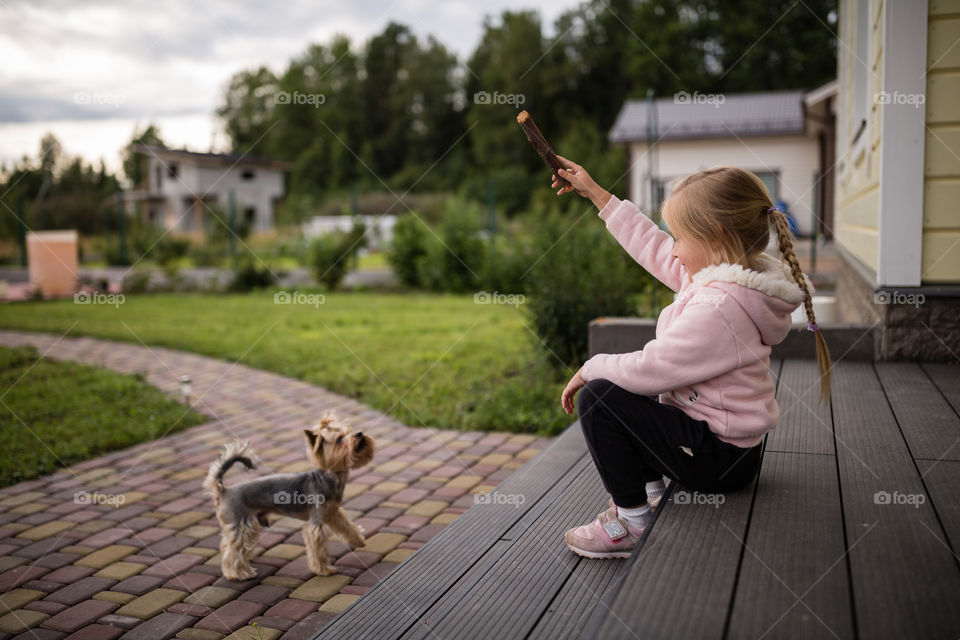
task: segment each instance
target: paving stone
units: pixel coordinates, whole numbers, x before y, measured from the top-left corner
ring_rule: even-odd
[[[208,585],[216,580],[216,575],[201,573],[192,571],[185,574],[179,575],[172,578],[163,585],[166,588],[178,589],[192,593]]]
[[[82,556],[76,554],[60,553],[52,553],[39,558],[35,561],[35,565],[51,569],[57,569],[72,564]]]
[[[210,607],[197,604],[188,604],[184,602],[179,602],[167,608],[168,612],[193,616],[199,618],[205,617],[214,611],[214,609]]]
[[[123,629],[131,629],[143,622],[141,619],[127,616],[122,616],[114,614],[110,614],[99,618],[98,623],[122,628]]]
[[[399,563],[404,561],[417,551],[413,549],[402,549],[398,548],[393,550],[383,558],[383,562],[395,563]]]
[[[341,588],[353,580],[348,576],[336,574],[328,576],[315,576],[293,591],[289,596],[294,599],[307,600],[317,602],[322,602],[328,599],[338,592]]]
[[[119,591],[136,595],[141,595],[155,588],[163,583],[162,579],[154,577],[138,575],[127,579],[113,586],[111,590]]]
[[[209,630],[192,628],[188,628],[180,631],[175,637],[181,640],[221,640],[225,635]]]
[[[32,566],[19,566],[8,570],[0,574],[0,592],[5,592],[31,580],[41,577],[48,573],[50,570],[44,567]]]
[[[188,594],[182,591],[161,588],[150,591],[118,609],[116,614],[144,619],[151,618],[170,606],[184,599]]]
[[[176,534],[176,530],[169,528],[154,526],[139,532],[135,535],[138,539],[147,544],[159,541]]]
[[[409,541],[418,542],[424,542],[428,540],[444,529],[446,525],[434,524],[429,524],[416,532],[410,536]]]
[[[183,513],[173,516],[161,522],[158,526],[179,530],[187,527],[207,518],[210,512],[204,511],[188,511]]]
[[[261,554],[265,557],[274,557],[291,560],[305,553],[306,551],[304,546],[291,544],[278,544]]]
[[[448,502],[433,500],[424,500],[410,507],[404,514],[409,515],[422,516],[430,518],[440,513],[450,505]]]
[[[321,612],[317,611],[303,619],[290,629],[284,635],[283,640],[311,640],[317,632],[338,614],[327,612]]]
[[[274,576],[270,576],[262,581],[263,584],[271,586],[275,586],[290,589],[294,589],[304,582],[304,580],[290,577]]]
[[[381,562],[371,567],[355,578],[352,584],[358,586],[365,587],[369,587],[374,585],[395,569],[398,565],[391,563]]]
[[[20,609],[13,612],[0,616],[0,633],[7,634],[17,634],[33,628],[46,620],[51,616],[43,612]]]
[[[361,596],[366,594],[372,587],[365,587],[357,586],[352,584],[346,586],[342,588],[340,593],[344,594],[355,595]]]
[[[76,526],[76,523],[62,520],[53,520],[20,532],[17,537],[33,541],[41,540],[61,533]]]
[[[263,612],[267,608],[259,603],[249,601],[235,600],[224,605],[195,624],[196,628],[208,629],[223,633],[229,633],[246,624],[249,620]]]
[[[288,629],[294,625],[296,621],[282,618],[266,616],[259,616],[252,619],[249,626],[254,626],[282,631]],[[244,628],[242,628],[235,633],[241,633]]]
[[[240,595],[240,599],[253,601],[267,606],[271,606],[282,599],[290,593],[290,589],[280,587],[265,585],[258,585]]]
[[[143,571],[143,575],[148,576],[154,576],[162,578],[169,579],[176,575],[184,572],[204,561],[204,557],[187,554],[177,554],[164,559],[154,565]]]
[[[355,602],[361,596],[339,593],[338,593],[321,605],[318,611],[338,614]]]
[[[124,640],[166,640],[173,637],[180,631],[194,624],[198,619],[192,616],[168,612],[164,612],[134,628],[122,636]]]
[[[119,606],[115,603],[97,600],[87,600],[66,609],[42,622],[44,627],[60,631],[69,632],[75,631],[96,621],[103,616],[112,612]]]
[[[67,605],[53,602],[49,602],[40,600],[27,604],[24,608],[29,610],[36,611],[53,615],[67,608]]]
[[[238,597],[241,592],[236,590],[222,587],[206,586],[193,593],[183,601],[188,604],[197,604],[209,607],[215,609]]]
[[[125,629],[102,624],[91,624],[67,636],[64,640],[114,640],[124,633]]]
[[[56,602],[68,605],[73,605],[83,600],[90,598],[93,594],[107,589],[116,583],[116,581],[108,578],[90,576],[63,587],[57,591],[48,595],[45,600]]]
[[[13,555],[35,560],[43,557],[71,544],[72,540],[64,536],[54,536],[36,542],[19,547],[13,552]]]
[[[446,525],[451,523],[458,518],[460,514],[456,513],[445,513],[447,512],[436,515],[430,522],[434,524],[439,524]]]
[[[75,563],[79,566],[92,567],[96,569],[101,569],[130,555],[139,550],[135,547],[127,545],[112,545],[96,551],[82,558]]]
[[[194,544],[196,540],[193,537],[176,535],[168,537],[156,542],[151,543],[145,548],[144,552],[162,559],[173,555],[181,551],[181,550]]]
[[[33,601],[43,597],[45,592],[37,590],[19,588],[0,594],[0,614],[5,614],[20,608]]]
[[[116,562],[96,572],[93,576],[98,577],[109,578],[115,580],[124,580],[140,573],[148,566],[144,564],[127,562]]]
[[[262,625],[254,626],[250,624],[235,631],[223,639],[226,640],[248,640],[251,638],[258,640],[275,640],[282,635],[282,631],[268,626]]]
[[[418,515],[402,515],[389,523],[387,529],[394,532],[410,534],[418,530],[427,524],[429,520],[428,516]]]
[[[109,527],[80,541],[80,544],[96,548],[101,548],[119,541],[129,536],[131,532],[127,527]]]
[[[335,566],[340,567],[355,567],[364,570],[378,563],[382,559],[382,554],[360,551],[355,551],[344,555],[336,561]]]
[[[96,569],[86,567],[74,566],[65,566],[50,572],[44,576],[44,580],[62,583],[70,583],[81,579],[94,573]]]
[[[356,549],[357,553],[368,552],[383,555],[395,549],[398,545],[406,540],[407,536],[405,535],[393,533],[377,533],[367,538],[364,546]]]
[[[135,599],[137,597],[132,594],[107,590],[93,595],[94,599],[102,600],[112,602],[119,604],[125,604]]]
[[[317,610],[317,602],[292,598],[287,598],[282,600],[264,612],[264,616],[270,616],[297,621]]]

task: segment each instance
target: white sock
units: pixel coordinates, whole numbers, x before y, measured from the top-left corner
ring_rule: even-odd
[[[635,528],[645,528],[651,520],[652,516],[650,505],[646,503],[640,507],[630,509],[617,506],[617,512],[618,516],[624,519]]]
[[[658,499],[665,493],[666,488],[663,479],[658,480],[646,483],[645,488],[648,502]]]

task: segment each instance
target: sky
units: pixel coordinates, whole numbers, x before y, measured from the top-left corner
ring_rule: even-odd
[[[266,65],[278,73],[312,42],[328,43],[336,32],[348,35],[357,48],[392,20],[409,26],[420,38],[431,34],[465,61],[480,40],[484,16],[496,17],[504,10],[536,9],[541,14],[545,34],[551,34],[553,22],[562,12],[580,5],[580,0],[490,0],[480,3],[463,0],[296,0],[280,3],[243,0],[122,0],[2,0],[0,10],[0,166],[19,160],[24,154],[37,157],[40,138],[49,130],[59,138],[65,153],[98,164],[101,157],[114,172],[120,168],[119,149],[131,139],[134,129],[155,122],[168,146],[198,150],[226,150],[227,141],[213,114],[231,74],[242,69]]]

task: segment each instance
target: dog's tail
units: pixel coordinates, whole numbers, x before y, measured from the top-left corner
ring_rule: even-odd
[[[202,486],[213,495],[214,499],[218,501],[224,489],[223,476],[235,463],[240,462],[249,469],[253,469],[255,465],[250,458],[250,449],[249,442],[238,440],[226,445],[218,459],[212,463]]]

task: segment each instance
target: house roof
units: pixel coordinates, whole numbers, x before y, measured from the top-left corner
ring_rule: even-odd
[[[654,135],[658,140],[783,135],[799,135],[805,132],[804,103],[804,90],[732,94],[691,94],[682,92],[670,97],[654,100],[658,125]],[[609,135],[610,142],[621,143],[645,140],[647,136],[648,104],[646,100],[628,100],[622,108]]]
[[[153,145],[137,144],[134,148],[140,153],[151,156],[155,156],[162,160],[181,161],[207,166],[248,167],[254,167],[284,171],[292,169],[293,163],[245,154],[228,154],[202,153],[185,150],[170,149]]]

